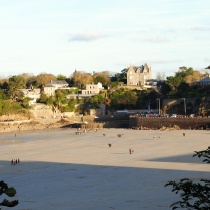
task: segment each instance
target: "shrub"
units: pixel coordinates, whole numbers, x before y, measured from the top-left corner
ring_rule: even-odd
[[[9,188],[7,184],[2,180],[0,182],[0,195],[5,194],[9,197],[14,197],[16,195],[16,191],[15,189],[11,187]],[[0,204],[0,206],[14,207],[14,206],[18,205],[19,201],[17,200],[10,201],[6,199],[4,199]]]
[[[170,181],[164,186],[172,186],[172,192],[175,192],[176,194],[180,193],[180,196],[181,200],[173,203],[171,206],[173,210],[179,208],[184,208],[190,210],[209,210],[210,208],[210,180],[206,179],[201,179],[197,182],[193,182],[193,181],[187,178],[184,178],[177,182],[175,181]],[[199,151],[195,151],[195,154],[192,156],[195,157],[196,156],[200,158],[204,158],[202,162],[210,163],[210,147],[209,147],[205,150]]]

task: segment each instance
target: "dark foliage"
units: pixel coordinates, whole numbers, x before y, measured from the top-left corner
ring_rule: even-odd
[[[194,182],[194,181],[187,178],[183,178],[185,179],[182,179],[178,182],[174,181],[170,181],[164,186],[172,186],[172,192],[175,192],[176,194],[180,193],[180,196],[181,200],[173,203],[171,206],[172,210],[180,208],[191,210],[209,210],[210,208],[210,180],[206,179],[202,179],[198,182]],[[210,163],[210,147],[208,147],[208,149],[201,151],[195,151],[195,154],[192,156],[195,157],[196,156],[200,158],[204,158],[202,162]]]
[[[14,197],[16,195],[16,191],[15,189],[11,187],[9,188],[7,184],[3,181],[1,179],[0,184],[0,195],[5,194],[9,197]],[[18,205],[19,201],[17,200],[10,201],[6,199],[4,199],[0,204],[0,206],[14,207],[14,206]]]

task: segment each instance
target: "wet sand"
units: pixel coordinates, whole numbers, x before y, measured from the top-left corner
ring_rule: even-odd
[[[11,186],[15,187],[17,194],[15,198],[19,200],[20,204],[12,209],[17,210],[50,210],[54,209],[71,210],[105,210],[109,209],[126,210],[168,210],[173,202],[178,201],[178,196],[172,192],[170,187],[164,188],[165,184],[170,180],[177,180],[187,177],[197,180],[201,178],[208,178],[210,170],[208,165],[201,162],[200,158],[192,157],[194,151],[205,150],[209,145],[210,131],[185,130],[169,131],[149,130],[105,129],[95,132],[94,130],[78,135],[75,134],[76,129],[56,129],[58,130],[24,132],[16,133],[12,133],[0,134],[0,174],[2,179]],[[20,158],[20,164],[15,165],[11,165],[11,160]],[[131,155],[129,149],[135,150]],[[113,144],[109,149],[108,143]],[[119,133],[122,137],[117,137]],[[4,197],[5,196],[1,196],[1,201]]]

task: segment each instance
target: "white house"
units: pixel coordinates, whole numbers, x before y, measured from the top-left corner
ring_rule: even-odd
[[[24,95],[24,97],[28,97],[32,99],[32,100],[29,101],[29,105],[35,104],[40,97],[41,93],[41,89],[37,88],[39,89],[20,89],[20,91],[22,91]]]
[[[92,94],[90,95],[95,94],[99,94],[101,90],[105,89],[102,87],[102,83],[99,82],[98,84],[88,84],[86,85],[86,89],[84,90],[82,90],[82,95],[87,95]]]

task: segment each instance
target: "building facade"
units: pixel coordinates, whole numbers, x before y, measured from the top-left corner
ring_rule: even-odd
[[[207,76],[207,77],[203,79],[196,83],[197,85],[202,86],[209,86],[210,84],[210,75]]]
[[[99,83],[97,84],[88,84],[86,85],[86,89],[84,90],[82,90],[82,95],[95,94],[99,94],[102,89],[103,89],[102,84],[103,83]]]
[[[29,102],[29,105],[35,104],[36,103],[39,98],[40,100],[41,93],[41,89],[35,89],[31,88],[29,89],[20,89],[20,91],[22,91],[24,95],[24,97],[27,97],[31,99]]]
[[[146,65],[138,66],[130,66],[127,72],[127,85],[130,86],[141,86],[150,85],[150,81],[152,81],[152,72],[151,65],[145,64]]]
[[[51,80],[50,82],[43,86],[42,90],[48,97],[51,96],[55,95],[55,91],[58,89],[69,89],[68,84],[65,80],[57,80],[53,81]]]

